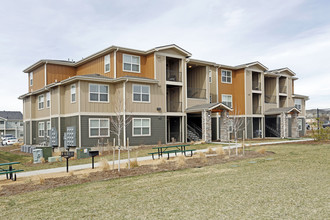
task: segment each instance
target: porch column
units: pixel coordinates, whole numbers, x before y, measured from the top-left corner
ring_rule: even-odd
[[[228,127],[229,125],[228,112],[227,110],[223,110],[221,113],[220,122],[220,140],[223,141],[229,141],[229,127]]]
[[[291,133],[292,138],[298,138],[299,136],[298,124],[298,120],[297,118],[298,114],[295,112],[291,114]]]
[[[280,133],[281,131],[281,138],[287,138],[288,136],[288,121],[286,115],[286,113],[282,112],[280,116],[281,129]]]
[[[211,117],[211,111],[202,110],[202,138],[206,143],[210,143],[212,141],[211,134],[212,136]]]

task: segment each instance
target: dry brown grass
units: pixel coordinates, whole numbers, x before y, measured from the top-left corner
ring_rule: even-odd
[[[197,159],[198,157],[202,163],[206,163],[207,161],[206,154],[202,152],[197,152],[196,155]]]
[[[45,182],[45,178],[41,176],[38,176],[39,182],[42,186]]]
[[[266,150],[264,147],[261,148],[256,151],[261,154],[265,154]]]
[[[130,163],[130,167],[132,168],[139,167],[139,163],[138,163],[137,159],[133,159]]]
[[[61,156],[61,152],[59,151],[55,151],[57,152],[53,152],[52,155],[53,156]]]
[[[223,147],[219,147],[216,149],[216,153],[219,155],[225,155],[225,150],[224,152]]]
[[[186,157],[184,155],[180,155],[174,159],[176,163],[176,166],[179,168],[181,168],[185,166],[186,164]]]
[[[74,171],[69,171],[68,175],[70,176],[74,176]]]
[[[215,154],[216,152],[210,147],[208,147],[206,153],[207,154]]]
[[[45,157],[41,157],[40,159],[41,163],[45,163],[47,161],[43,158]]]
[[[104,171],[110,170],[110,166],[106,158],[102,158],[99,163],[99,166],[103,172]]]

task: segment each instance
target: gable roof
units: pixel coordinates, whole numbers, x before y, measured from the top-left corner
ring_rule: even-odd
[[[283,68],[277,69],[267,71],[267,72],[277,74],[281,74],[283,72],[287,72],[291,75],[294,76],[297,74],[291,70],[287,67]]]
[[[282,113],[286,113],[286,114],[294,112],[300,113],[302,112],[298,109],[294,107],[285,107],[283,108],[277,108],[267,109],[269,110],[265,111],[265,115],[277,115]]]
[[[232,111],[233,110],[229,107],[222,103],[209,103],[207,104],[197,105],[190,107],[186,109],[186,112],[200,112],[204,110],[208,111],[212,110],[216,108],[222,109],[230,111]]]
[[[166,45],[153,48],[147,51],[146,52],[146,53],[150,53],[159,51],[169,49],[174,49],[178,51],[184,55],[188,56],[189,57],[193,55],[189,52],[180,47],[175,44],[169,44],[171,45]]]
[[[0,111],[0,117],[7,120],[22,120],[23,118],[23,116],[21,112],[19,111]]]

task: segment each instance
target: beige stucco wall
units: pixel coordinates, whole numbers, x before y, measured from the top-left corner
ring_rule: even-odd
[[[34,99],[32,99],[32,104],[33,108],[32,106],[33,112],[36,114],[32,115],[32,118],[46,118],[50,116],[50,108],[47,108],[46,105],[46,93],[44,93],[34,96]],[[39,95],[43,95],[42,94],[44,95],[44,108],[39,110],[38,107],[38,99]]]

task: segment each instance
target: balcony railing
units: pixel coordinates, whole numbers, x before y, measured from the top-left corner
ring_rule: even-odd
[[[287,87],[285,86],[280,86],[279,89],[279,93],[286,93],[287,91]]]
[[[182,82],[182,72],[181,72],[174,70],[166,70],[166,79],[167,81]]]
[[[167,105],[167,112],[181,112],[182,110],[182,102],[168,102]]]
[[[276,96],[267,96],[266,94],[265,99],[265,103],[276,103]]]
[[[261,83],[257,81],[253,81],[252,84],[252,90],[261,90]]]
[[[206,89],[194,88],[188,87],[187,90],[187,97],[190,98],[195,98],[202,99],[206,98]]]
[[[255,106],[257,107],[253,107],[253,114],[261,114],[261,106]]]

